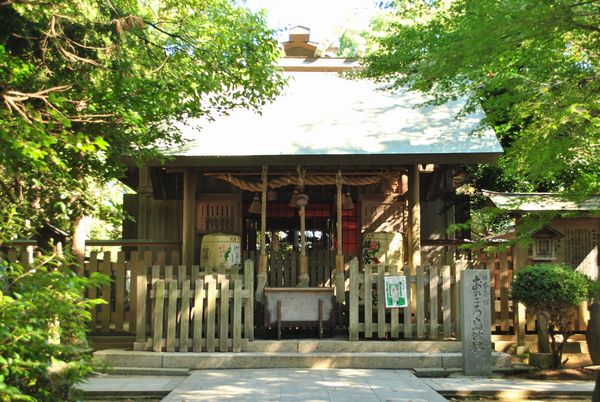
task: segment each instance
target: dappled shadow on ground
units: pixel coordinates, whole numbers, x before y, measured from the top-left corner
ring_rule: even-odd
[[[579,353],[577,354],[563,354],[563,360],[567,360],[563,368],[554,370],[548,370],[538,369],[519,372],[508,375],[509,377],[538,380],[570,380],[593,381],[596,379],[596,374],[585,370],[584,368],[593,364],[588,353]],[[526,358],[514,358],[514,362],[527,363]]]

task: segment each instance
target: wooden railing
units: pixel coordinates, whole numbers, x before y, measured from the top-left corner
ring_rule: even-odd
[[[353,260],[350,264],[349,327],[349,340],[358,340],[361,333],[365,338],[373,338],[375,333],[377,338],[432,339],[444,338],[456,335],[460,331],[457,324],[458,287],[461,271],[466,268],[466,263],[458,260],[451,266],[447,265],[440,267],[433,266],[418,268],[416,275],[409,275],[407,266],[402,274],[406,276],[408,305],[404,308],[385,309],[384,278],[386,274],[398,275],[398,266],[367,265],[363,272],[359,272],[358,261]]]
[[[290,251],[282,250],[276,252],[272,251],[268,252],[267,273],[267,280],[269,287],[295,287],[297,283],[299,253],[295,251]],[[325,250],[309,250],[307,252],[309,271],[309,287],[333,287],[335,268],[335,251]],[[258,265],[258,253],[255,251],[243,251],[242,255],[243,259],[252,259]]]
[[[201,272],[195,267],[179,266],[175,277],[171,267],[166,265],[163,271],[160,266],[153,266],[151,270],[141,269],[136,276],[136,294],[137,308],[135,349],[174,352],[229,351],[240,352],[243,339],[252,340],[254,336],[254,294],[254,264],[250,259],[244,263],[243,276],[216,274]]]

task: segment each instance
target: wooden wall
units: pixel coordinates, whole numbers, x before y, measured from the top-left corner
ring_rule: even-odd
[[[136,221],[128,221],[124,223],[123,238],[131,238],[161,240],[174,240],[181,241],[182,225],[182,200],[156,200],[151,195],[139,194],[124,194],[124,211],[133,217]],[[142,206],[139,200],[144,198]]]
[[[137,194],[124,195],[124,210],[135,218],[135,222],[124,222],[124,238],[131,238],[182,241],[182,201],[178,199],[155,199],[150,175],[146,169],[140,169],[140,182]],[[196,249],[198,249],[203,234],[218,232],[241,234],[242,204],[243,192],[229,184],[211,177],[198,174],[197,191],[196,230]],[[376,185],[355,188],[357,196],[355,200],[359,205],[359,253],[361,234],[369,232],[389,232],[402,233],[403,243],[398,255],[403,255],[406,248],[407,218],[405,188],[395,188],[400,193],[390,194],[377,194],[378,189]],[[442,189],[453,185],[451,171],[442,169],[439,173],[421,173],[421,206],[422,240],[449,238],[446,232],[448,225],[454,224],[454,210],[442,196]],[[425,264],[443,264],[451,262],[454,256],[443,247],[423,247],[422,259]]]
[[[563,234],[563,237],[554,241],[556,262],[567,264],[594,279],[600,280],[599,270],[600,262],[600,217],[587,217],[585,218],[555,218],[549,222],[549,226]],[[534,263],[549,262],[547,261],[534,261],[531,247],[528,249],[526,263],[518,264],[521,266]]]
[[[455,239],[454,235],[447,232],[449,226],[456,223],[455,214],[455,206],[449,200],[448,193],[454,193],[453,173],[452,169],[437,168],[433,173],[421,173],[421,237],[424,244],[422,244],[422,263],[428,265],[451,264],[454,259],[454,248],[448,249],[447,247],[433,246],[426,245],[426,240],[432,240]]]

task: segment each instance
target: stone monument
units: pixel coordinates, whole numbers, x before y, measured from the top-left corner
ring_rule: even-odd
[[[462,310],[461,317],[462,339],[463,369],[464,375],[475,376],[486,376],[491,374],[492,368],[491,329],[491,318],[490,274],[487,269],[474,269],[462,271],[461,288]]]

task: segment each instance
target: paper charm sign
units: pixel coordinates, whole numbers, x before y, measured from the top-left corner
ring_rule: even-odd
[[[385,294],[385,308],[394,308],[407,307],[406,276],[384,276]]]

